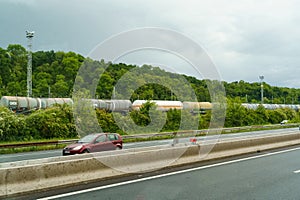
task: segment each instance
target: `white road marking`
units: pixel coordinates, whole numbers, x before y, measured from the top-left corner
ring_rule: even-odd
[[[300,173],[300,170],[296,170],[296,171],[293,172],[295,173]]]
[[[238,159],[215,164],[198,167],[189,169],[162,174],[149,177],[142,178],[128,181],[112,184],[93,188],[77,191],[63,194],[59,195],[52,196],[39,199],[37,200],[47,200],[65,197],[71,196],[84,193],[111,188],[119,186],[126,185],[139,182],[155,179],[174,175],[190,172],[204,169],[216,167],[235,163],[265,157],[280,154],[298,150],[300,150],[300,147],[297,148],[289,149],[276,152],[269,153],[255,156]]]

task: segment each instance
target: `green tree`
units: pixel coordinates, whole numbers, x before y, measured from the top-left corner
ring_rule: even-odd
[[[57,75],[56,77],[56,81],[54,85],[51,87],[51,91],[54,97],[68,97],[69,93],[69,88],[67,82],[65,82],[65,76],[63,75]]]
[[[226,113],[225,126],[228,127],[235,127],[247,125],[247,122],[245,122],[245,118],[247,114],[245,107],[244,108],[241,104],[241,101],[237,98],[234,100],[228,99]]]

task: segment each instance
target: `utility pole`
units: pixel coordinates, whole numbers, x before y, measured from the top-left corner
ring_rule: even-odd
[[[51,98],[51,88],[49,84],[48,89],[48,97]]]
[[[259,77],[261,84],[261,104],[265,103],[264,102],[263,97],[263,82],[264,76],[262,75],[260,76]]]
[[[28,57],[27,72],[27,97],[31,97],[32,95],[32,39],[34,36],[34,31],[26,31],[26,37],[28,40],[28,45],[27,43],[28,50],[27,48],[28,53]]]
[[[114,100],[116,98],[116,94],[115,87],[113,87],[113,95],[112,96]]]

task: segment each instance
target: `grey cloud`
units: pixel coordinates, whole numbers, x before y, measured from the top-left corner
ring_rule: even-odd
[[[160,27],[173,29],[182,33],[193,39],[205,48],[216,64],[224,80],[233,81],[242,79],[246,81],[258,81],[259,74],[264,74],[269,84],[280,86],[300,87],[300,82],[297,76],[300,61],[298,57],[300,36],[300,29],[298,25],[300,20],[300,2],[291,0],[286,2],[273,0],[227,1],[223,0],[213,1],[146,1],[130,0],[125,2],[120,0],[84,0],[66,0],[62,1],[54,0],[1,0],[0,5],[0,27],[1,33],[0,46],[4,48],[10,43],[19,43],[26,46],[25,30],[29,29],[36,31],[33,50],[53,50],[74,51],[86,55],[98,44],[111,36],[120,32],[141,27]],[[174,60],[174,66],[181,68],[185,65]]]

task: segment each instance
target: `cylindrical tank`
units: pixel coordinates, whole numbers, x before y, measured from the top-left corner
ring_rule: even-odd
[[[272,104],[262,104],[263,107],[268,110],[273,110],[273,108]]]
[[[157,100],[152,101],[157,105],[157,110],[163,111],[167,111],[171,109],[173,109],[182,110],[183,109],[183,105],[181,101],[169,101]]]
[[[8,96],[3,96],[1,99],[1,105],[11,109],[14,110],[16,110],[18,106],[18,102],[16,97]]]
[[[127,112],[132,109],[131,108],[132,104],[130,100],[104,100],[106,104],[107,107],[105,108],[109,111],[114,112]]]
[[[199,102],[183,102],[183,109],[185,110],[196,111],[200,111],[200,107]]]
[[[41,108],[41,100],[38,98],[23,97],[13,96],[3,96],[1,99],[2,105],[6,107],[7,107],[15,112],[23,112]]]
[[[90,100],[92,101],[94,108],[101,109],[107,109],[107,103],[103,100],[95,99]]]
[[[252,109],[253,110],[257,109],[259,104],[246,103],[242,103],[241,105],[246,108],[248,109]]]
[[[278,104],[273,104],[274,111],[275,110],[280,108]]]
[[[57,104],[67,104],[71,106],[73,105],[73,100],[70,98],[55,98]]]
[[[211,110],[212,108],[212,104],[209,102],[183,102],[183,109],[193,111],[198,111]]]
[[[142,105],[148,101],[144,100],[135,100],[132,104],[132,109],[135,110],[139,110]]]
[[[155,103],[157,107],[157,110],[163,111],[167,111],[171,109],[175,109],[179,110],[183,109],[183,105],[181,101],[173,101],[155,100],[150,100],[151,103]],[[139,110],[143,104],[147,102],[146,100],[137,100],[133,102],[132,107],[133,110]]]
[[[73,105],[73,102],[71,98],[41,98],[41,108],[45,109],[46,108],[53,106],[55,104],[64,104]]]
[[[203,110],[211,110],[212,108],[212,103],[208,102],[199,102],[200,109]]]

